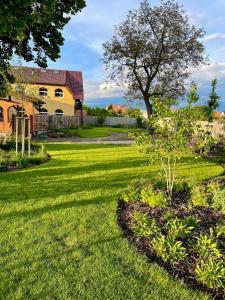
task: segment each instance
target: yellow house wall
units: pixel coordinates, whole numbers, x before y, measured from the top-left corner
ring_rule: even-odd
[[[39,90],[39,88],[46,87],[48,91],[48,96],[46,97],[41,97],[46,104],[43,105],[43,108],[45,108],[48,110],[48,114],[51,115],[55,115],[55,110],[59,109],[63,110],[65,116],[73,116],[74,114],[74,102],[73,95],[67,87],[61,86],[41,85],[35,85],[35,89],[37,89],[37,94]],[[55,90],[59,88],[63,90],[63,97],[55,97]]]

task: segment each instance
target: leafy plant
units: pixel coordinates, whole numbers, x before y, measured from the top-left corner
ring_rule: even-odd
[[[205,259],[211,256],[214,256],[219,258],[223,256],[222,255],[220,251],[218,243],[215,240],[213,235],[213,231],[211,228],[210,233],[210,235],[205,234],[201,234],[197,240],[197,244],[195,248],[199,256],[203,259]]]
[[[147,183],[147,181],[143,179],[139,179],[141,180],[134,180],[127,188],[124,192],[122,196],[123,201],[127,203],[131,201],[140,201],[141,197],[141,191],[144,185],[149,186],[150,189],[151,184],[149,183]]]
[[[225,212],[225,190],[224,186],[220,184],[217,182],[211,182],[208,186],[208,191],[211,197],[212,207],[223,212]]]
[[[192,187],[191,192],[190,205],[193,206],[203,206],[207,207],[209,205],[208,202],[208,196],[203,185],[196,185]]]
[[[187,255],[185,247],[184,247],[180,241],[176,241],[172,238],[166,236],[162,234],[160,234],[154,238],[153,239],[151,243],[152,246],[158,256],[161,257],[164,262],[168,262],[168,261],[173,265],[185,259]]]
[[[221,223],[217,225],[216,230],[217,237],[225,237],[225,223]]]
[[[183,219],[178,219],[177,217],[173,219],[171,219],[167,222],[165,227],[168,231],[168,236],[169,234],[170,238],[176,239],[177,238],[181,238],[186,236],[190,234],[197,225],[198,221],[194,218],[190,216]]]
[[[153,187],[144,187],[141,191],[141,201],[144,202],[148,203],[150,207],[167,207],[169,203],[168,198],[165,192],[157,190],[155,192]]]
[[[134,217],[135,222],[132,226],[132,229],[134,233],[137,237],[149,237],[157,234],[160,230],[156,223],[155,219],[152,219],[146,215],[141,213],[142,212],[135,212]]]
[[[223,288],[221,289],[225,289],[225,267],[224,263],[222,259],[214,256],[210,256],[206,261],[202,259],[200,263],[196,265],[195,271],[196,275],[196,279],[200,282],[204,284],[209,288],[218,289]]]

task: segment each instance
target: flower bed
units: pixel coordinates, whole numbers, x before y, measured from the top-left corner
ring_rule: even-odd
[[[150,183],[142,182],[132,184],[123,195],[118,207],[118,222],[123,232],[128,238],[131,243],[141,252],[147,255],[151,261],[156,261],[168,271],[175,276],[177,276],[193,287],[198,288],[211,293],[218,299],[224,299],[225,295],[225,212],[225,207],[224,203],[225,195],[225,177],[192,187],[186,184],[176,188],[171,200],[167,195],[162,188],[157,183],[157,186]]]
[[[10,144],[6,144],[8,145],[0,145],[0,172],[12,171],[29,167],[36,165],[39,165],[46,162],[46,161],[50,159],[50,158],[49,154],[45,151],[44,147],[41,147],[36,145],[32,145],[30,157],[26,154],[22,157],[20,152],[17,156],[14,147],[14,146]]]

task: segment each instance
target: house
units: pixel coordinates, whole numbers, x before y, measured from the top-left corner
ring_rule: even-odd
[[[20,102],[16,100],[12,100],[11,98],[7,99],[0,98],[0,136],[3,136],[7,134],[11,133],[15,131],[15,116],[19,116],[23,114],[24,115],[30,118],[31,122],[31,132],[33,132],[33,119],[34,111],[33,104],[29,102],[26,102],[23,109]]]
[[[60,70],[52,69],[32,68],[24,67],[20,68],[15,67],[14,70],[16,75],[16,79],[18,83],[26,83],[31,89],[35,90],[36,94],[40,97],[42,103],[39,107],[36,105],[35,113],[39,114],[52,115],[56,115],[60,116],[64,115],[69,116],[73,116],[81,110],[84,97],[82,72],[74,71]]]
[[[125,114],[127,113],[127,107],[125,105],[119,106],[121,105],[111,104],[107,107],[107,110],[111,110],[116,113],[120,113]]]
[[[221,119],[225,118],[225,113],[223,112],[214,112],[213,115],[214,113],[214,118],[217,119]]]

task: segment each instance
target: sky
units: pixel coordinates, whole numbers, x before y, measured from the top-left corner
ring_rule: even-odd
[[[73,16],[69,24],[65,26],[63,33],[65,40],[64,46],[61,49],[61,58],[54,62],[49,62],[48,68],[72,70],[78,70],[83,72],[85,97],[85,104],[92,106],[105,106],[111,103],[126,104],[126,99],[123,98],[124,90],[115,86],[106,89],[106,74],[100,60],[103,52],[102,44],[111,39],[115,26],[124,20],[129,10],[139,7],[140,0],[87,0],[87,6],[83,11]],[[193,72],[191,80],[194,80],[198,84],[201,103],[205,102],[210,91],[210,83],[212,79],[218,78],[218,93],[221,97],[221,105],[220,110],[225,110],[225,11],[225,0],[178,0],[179,4],[183,5],[192,23],[198,26],[204,27],[206,34],[204,40],[206,51],[209,57],[210,64],[199,68]],[[161,2],[158,0],[149,0],[151,4],[156,5]]]

